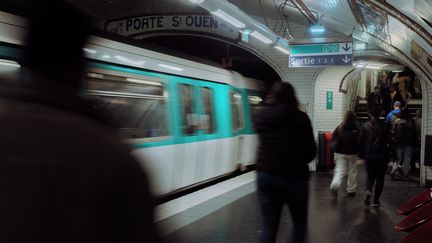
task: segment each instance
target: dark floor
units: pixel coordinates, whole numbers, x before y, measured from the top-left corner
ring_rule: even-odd
[[[395,214],[395,209],[408,199],[425,188],[418,187],[418,182],[412,181],[391,181],[389,176],[386,176],[385,188],[381,198],[383,207],[376,209],[363,205],[363,187],[365,179],[364,169],[361,165],[359,177],[359,188],[357,194],[354,198],[345,198],[345,190],[340,190],[338,199],[333,199],[328,189],[332,176],[332,172],[316,172],[312,175],[310,184],[309,227],[308,242],[315,243],[335,243],[339,242],[348,243],[374,243],[397,242],[408,234],[400,233],[394,231],[394,227],[403,217]],[[165,237],[165,242],[186,243],[223,243],[227,242],[238,243],[257,243],[260,230],[260,215],[256,193],[254,192],[243,197],[231,203],[217,211],[195,222],[188,225]],[[285,210],[281,222],[277,242],[286,242],[290,235],[291,223],[289,212]]]

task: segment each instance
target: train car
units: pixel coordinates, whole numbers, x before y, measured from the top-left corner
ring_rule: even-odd
[[[86,73],[86,96],[97,101],[97,106],[111,123],[117,127],[120,136],[134,148],[133,152],[145,168],[151,178],[155,195],[164,196],[228,175],[240,167],[251,166],[254,162],[257,139],[252,129],[251,114],[260,107],[261,99],[257,80],[246,78],[238,73],[165,54],[109,39],[92,35],[84,49],[88,62],[88,69]],[[23,39],[27,26],[24,18],[0,11],[0,75],[6,79],[19,79],[21,57],[23,52]]]

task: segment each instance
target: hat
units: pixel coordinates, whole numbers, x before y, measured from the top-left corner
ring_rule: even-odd
[[[401,102],[397,101],[395,101],[394,104],[394,106],[399,106],[400,107],[401,106]]]

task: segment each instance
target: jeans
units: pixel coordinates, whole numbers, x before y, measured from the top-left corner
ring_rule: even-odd
[[[332,189],[338,189],[344,177],[348,176],[347,183],[347,191],[350,193],[355,192],[357,185],[357,166],[356,162],[358,158],[357,155],[349,155],[345,154],[335,153],[335,158],[336,162],[333,178],[330,187]]]
[[[309,193],[308,178],[298,178],[286,176],[276,175],[264,172],[257,172],[258,195],[262,217],[262,223],[260,239],[259,243],[272,243],[276,241],[278,227],[284,204],[287,204],[290,210],[294,226],[292,243],[301,243],[305,242],[307,230],[308,195]]]
[[[411,168],[412,148],[411,146],[407,145],[405,146],[400,146],[396,147],[396,153],[398,162],[393,164],[393,168],[392,172],[394,172],[397,168],[397,166],[402,166],[402,169],[404,176],[408,176],[410,172]]]

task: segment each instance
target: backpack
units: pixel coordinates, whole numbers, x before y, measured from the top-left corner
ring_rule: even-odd
[[[393,142],[397,144],[401,144],[402,143],[407,144],[411,142],[413,138],[413,128],[412,123],[408,120],[406,119],[396,118],[393,125]]]

